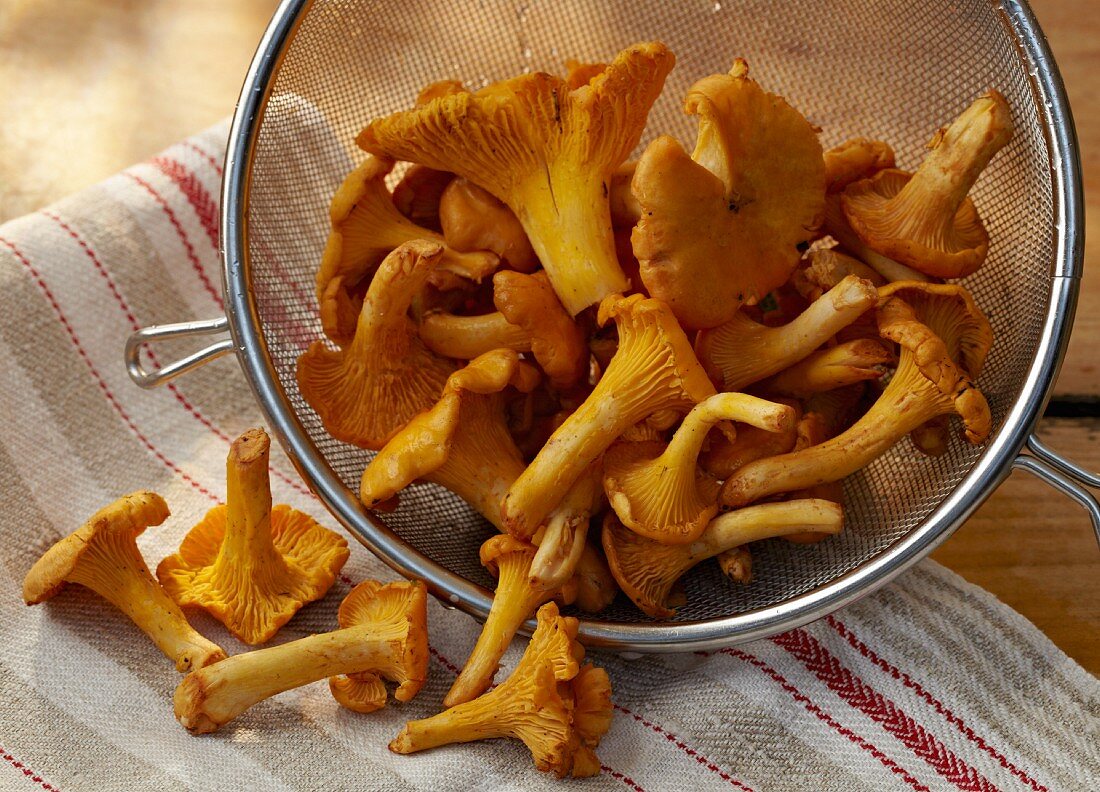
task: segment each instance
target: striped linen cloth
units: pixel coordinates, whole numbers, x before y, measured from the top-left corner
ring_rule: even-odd
[[[144,636],[108,604],[76,586],[34,609],[21,604],[21,581],[29,566],[47,547],[119,494],[146,487],[165,495],[174,515],[139,539],[151,568],[176,547],[187,528],[224,497],[224,461],[230,439],[261,420],[234,361],[220,360],[159,390],[143,392],[129,382],[120,356],[125,337],[140,326],[220,314],[216,200],[226,129],[223,124],[44,211],[0,226],[0,561],[0,788],[21,790],[248,789],[534,789],[548,784],[519,743],[469,744],[408,756],[391,755],[385,746],[406,719],[434,713],[478,633],[473,619],[431,603],[429,616],[432,658],[429,682],[415,700],[363,716],[339,708],[323,682],[294,690],[256,706],[216,735],[192,737],[172,717],[171,695],[180,677]],[[739,649],[634,659],[599,654],[613,681],[616,719],[600,748],[603,775],[574,783],[577,789],[898,790],[1070,790],[1094,788],[1100,775],[1100,685],[1019,615],[935,563],[925,562],[892,585],[825,620]],[[394,575],[358,545],[340,580],[324,600],[304,608],[279,635],[279,641],[335,628],[335,608],[354,580]],[[334,524],[279,451],[272,453],[275,499]],[[233,653],[245,650],[209,618],[193,616],[196,627]],[[504,659],[509,669],[521,653],[515,645]]]

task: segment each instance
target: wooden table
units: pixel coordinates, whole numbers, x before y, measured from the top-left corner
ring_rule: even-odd
[[[31,210],[100,179],[221,118],[231,110],[251,53],[275,4],[274,0],[146,0],[140,3],[68,0],[64,3],[0,0],[0,175],[0,221]],[[1031,620],[1065,651],[1093,673],[1100,673],[1100,554],[1080,507],[1023,473],[1015,473],[933,557],[994,594]],[[1088,211],[1086,260],[1093,269],[1084,279],[1075,332],[1041,435],[1052,447],[1094,470],[1100,470],[1100,378],[1095,350],[1100,341],[1100,95],[1100,19],[1091,0],[1034,0],[1035,10],[1051,42],[1069,90],[1081,143]]]

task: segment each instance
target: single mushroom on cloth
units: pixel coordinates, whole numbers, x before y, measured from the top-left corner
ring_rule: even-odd
[[[502,348],[531,353],[545,372],[552,386],[559,390],[568,390],[581,381],[588,369],[590,355],[585,334],[560,303],[544,272],[531,275],[510,271],[499,271],[493,277],[493,300],[498,312],[482,315],[466,316],[437,311],[425,313],[419,325],[420,338],[429,349],[439,355],[468,361],[494,349]]]
[[[638,163],[631,187],[642,211],[632,237],[642,279],[649,294],[666,302],[686,330],[716,327],[732,319],[742,304],[753,305],[786,281],[802,257],[799,246],[811,240],[823,219],[825,189],[825,169],[816,129],[781,97],[767,92],[749,78],[747,62],[738,58],[728,74],[711,75],[695,83],[686,96],[684,110],[700,119],[695,151],[689,156],[677,140],[663,135],[649,144]]]
[[[407,754],[448,744],[498,738],[520,739],[530,751],[538,771],[580,777],[598,774],[601,766],[594,751],[610,724],[612,709],[610,683],[605,671],[589,664],[583,665],[584,648],[576,639],[578,623],[574,618],[561,616],[554,602],[543,605],[537,613],[537,626],[518,665],[508,679],[480,697],[455,706],[426,719],[409,721],[388,747],[395,753]]]
[[[120,498],[97,512],[81,527],[49,548],[33,565],[24,579],[23,598],[28,605],[38,604],[55,596],[68,583],[79,584],[94,591],[128,616],[183,673],[225,659],[225,651],[192,629],[179,607],[153,578],[136,544],[136,538],[149,526],[159,525],[169,516],[169,509],[162,497],[150,491],[139,491]]]
[[[790,407],[741,393],[719,393],[701,402],[689,412],[669,443],[653,442],[617,443],[604,454],[604,488],[611,505],[624,525],[641,536],[666,544],[681,544],[695,541],[719,509],[717,499],[720,483],[698,467],[697,459],[710,430],[722,421],[736,421],[774,432],[789,430],[795,424],[795,411]]]
[[[503,533],[492,537],[482,544],[480,551],[480,562],[498,579],[492,605],[476,643],[464,666],[443,701],[444,706],[451,707],[474,699],[490,687],[502,657],[520,626],[543,604],[553,599],[558,599],[569,605],[575,595],[575,587],[566,583],[563,587],[547,588],[534,584],[531,579],[531,566],[537,550],[534,546]]]
[[[304,604],[321,598],[328,591],[350,554],[345,539],[317,523],[313,518],[286,505],[272,506],[268,466],[271,441],[261,428],[245,432],[232,443],[227,462],[226,504],[212,508],[186,535],[177,553],[161,560],[156,573],[168,594],[181,606],[202,608],[225,625],[234,636],[251,645],[266,643]]]
[[[399,701],[409,701],[419,692],[427,677],[429,651],[426,622],[426,586],[419,580],[384,584],[369,579],[355,586],[341,603],[338,614],[340,629],[234,656],[185,677],[174,693],[174,709],[177,720],[190,732],[200,734],[215,731],[258,702],[285,691],[330,677],[330,690],[341,705],[358,712],[370,712],[385,706],[388,695],[382,679],[398,684],[393,697]]]
[[[516,214],[563,305],[572,316],[609,295],[627,289],[628,284],[616,258],[609,204],[609,183],[616,169],[638,143],[649,111],[674,63],[674,55],[659,41],[629,46],[587,82],[573,89],[561,76],[538,72],[495,83],[474,93],[463,91],[442,96],[414,109],[373,121],[357,137],[359,147],[376,155],[406,160],[455,173],[492,193]]]
[[[43,603],[61,591],[67,583],[76,583],[94,591],[131,619],[176,666],[176,671],[189,671],[226,659],[226,651],[197,633],[179,608],[157,583],[138,548],[138,538],[147,527],[161,525],[168,516],[168,506],[160,495],[142,489],[100,509],[81,526],[47,550],[33,565],[23,581],[23,600],[28,606]]]
[[[701,331],[696,338],[695,348],[698,358],[713,381],[720,384],[723,390],[736,391],[785,369],[804,359],[876,304],[879,295],[872,283],[853,275],[843,278],[838,284],[812,303],[803,313],[786,325],[769,327],[754,321],[742,312],[737,312],[730,321],[716,328]]]
[[[342,346],[350,344],[355,333],[364,291],[381,261],[396,248],[411,240],[424,240],[442,245],[439,268],[473,280],[481,280],[499,267],[499,259],[494,253],[483,251],[461,253],[446,246],[443,235],[412,222],[398,210],[385,184],[385,178],[393,168],[393,161],[384,158],[368,157],[345,180],[335,195],[330,206],[331,229],[316,278],[316,290],[323,328],[327,336]]]
[[[892,168],[847,186],[840,201],[847,221],[862,241],[878,253],[928,275],[944,278],[962,278],[978,270],[988,254],[989,236],[968,193],[992,157],[1007,144],[1014,130],[1008,104],[1000,93],[992,89],[973,102],[948,128],[937,131],[929,145],[930,150],[914,174]]]
[[[434,355],[419,338],[415,324],[407,312],[441,258],[445,249],[437,243],[415,241],[403,244],[387,256],[378,267],[363,302],[352,342],[344,349],[333,350],[317,340],[298,358],[296,377],[301,394],[319,416],[328,432],[336,439],[373,450],[380,449],[415,415],[437,400],[447,378],[456,367],[453,361]]]
[[[539,261],[519,219],[508,207],[489,192],[465,178],[455,178],[443,192],[439,206],[439,218],[446,241],[454,249],[467,252],[492,251],[511,269],[523,272],[532,272],[538,267]]]
[[[369,509],[389,500],[414,481],[430,481],[455,492],[497,528],[503,530],[504,524],[500,514],[500,503],[508,489],[526,466],[508,430],[503,392],[510,385],[523,392],[530,391],[538,382],[539,374],[513,350],[498,349],[483,354],[449,377],[437,403],[413,418],[371,460],[361,477],[360,498]]]
[[[656,413],[672,411],[682,415],[716,391],[697,360],[686,336],[665,302],[636,295],[625,297],[614,295],[602,301],[599,312],[600,325],[614,319],[619,333],[618,347],[607,368],[591,393],[554,433],[509,490],[501,507],[507,531],[523,539],[532,536],[552,509],[589,466],[627,429]]]
[[[867,412],[852,427],[824,442],[795,452],[756,461],[739,469],[724,483],[719,498],[723,504],[735,508],[778,493],[794,491],[842,479],[873,461],[907,434],[939,416],[957,414],[963,420],[966,441],[976,445],[985,441],[992,427],[988,402],[969,376],[967,366],[984,357],[992,338],[987,321],[960,286],[924,286],[919,290],[920,299],[888,294],[876,309],[881,336],[900,347],[899,362],[890,382]]]
[[[805,499],[778,503],[760,504],[725,513],[715,518],[695,541],[685,544],[663,544],[641,536],[623,526],[613,514],[606,515],[603,528],[602,543],[612,572],[621,588],[643,612],[656,619],[667,619],[675,615],[675,610],[669,607],[668,598],[673,585],[691,568],[708,558],[752,542],[793,533],[820,531],[835,534],[840,532],[844,514],[838,504],[823,500]]]

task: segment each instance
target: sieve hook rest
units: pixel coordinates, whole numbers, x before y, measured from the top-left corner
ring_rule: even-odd
[[[145,367],[140,357],[141,348],[147,344],[172,338],[221,334],[228,330],[228,321],[224,316],[211,320],[203,320],[151,326],[140,329],[127,339],[124,353],[127,372],[133,382],[143,388],[153,388],[179,375],[233,351],[235,347],[232,338],[224,338],[180,359],[151,370]]]
[[[1021,454],[1014,460],[1013,467],[1025,470],[1076,501],[1086,510],[1091,520],[1098,544],[1100,546],[1100,503],[1095,496],[1088,488],[1100,489],[1100,477],[1058,454],[1040,441],[1033,433],[1028,439],[1026,446],[1030,454]]]

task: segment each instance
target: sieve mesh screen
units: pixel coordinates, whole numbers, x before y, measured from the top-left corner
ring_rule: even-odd
[[[679,110],[687,86],[703,75],[726,70],[736,55],[747,58],[754,76],[766,89],[780,93],[820,128],[826,147],[856,134],[887,140],[898,152],[899,167],[914,168],[935,128],[950,121],[977,95],[991,86],[1003,92],[1013,111],[1017,133],[982,176],[972,194],[992,238],[989,261],[967,284],[989,316],[997,336],[979,384],[989,398],[996,428],[1016,400],[1037,350],[1049,297],[1055,238],[1051,158],[1028,73],[1014,36],[994,5],[984,0],[799,3],[628,0],[448,3],[318,0],[307,11],[278,71],[255,146],[247,219],[247,242],[259,322],[277,377],[313,443],[345,484],[355,492],[368,453],[332,439],[297,391],[295,359],[321,332],[312,288],[328,229],[328,200],[358,157],[353,137],[373,118],[410,106],[421,86],[452,77],[474,88],[525,70],[561,71],[565,59],[604,60],[634,41],[660,38],[676,53],[678,63],[651,114],[642,145],[661,132],[692,142],[696,123]],[[712,563],[699,566],[684,580],[688,602],[676,618],[687,621],[710,619],[775,604],[829,582],[875,556],[919,525],[959,483],[983,452],[954,438],[949,453],[938,459],[922,457],[906,440],[846,483],[847,524],[843,535],[815,547],[771,541],[754,548],[755,581],[750,586],[733,586]],[[486,523],[456,497],[432,485],[415,485],[384,522],[408,543],[438,563],[482,586],[492,583],[478,562],[477,546],[491,533]],[[646,619],[622,598],[601,616],[609,621],[640,622]]]

